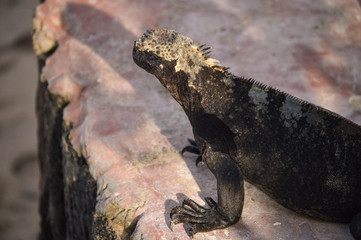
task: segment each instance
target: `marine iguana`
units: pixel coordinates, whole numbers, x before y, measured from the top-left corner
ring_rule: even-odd
[[[157,77],[163,86],[167,88],[172,96],[183,108],[191,123],[195,140],[183,150],[201,154],[197,161],[202,159],[217,179],[217,202],[210,198],[204,198],[210,208],[204,207],[189,199],[184,200],[182,206],[176,206],[170,211],[171,225],[187,222],[191,224],[191,234],[227,227],[235,223],[240,219],[243,207],[244,195],[243,184],[245,180],[254,185],[282,205],[294,211],[317,219],[336,222],[350,222],[350,229],[354,239],[361,239],[361,127],[337,114],[251,79],[247,79],[233,75],[215,59],[210,58],[209,48],[194,42],[190,39],[172,30],[157,29],[147,31],[139,40],[134,42],[133,57],[136,64]]]

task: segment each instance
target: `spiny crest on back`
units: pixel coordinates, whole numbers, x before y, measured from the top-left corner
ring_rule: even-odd
[[[285,92],[261,82],[259,82],[253,79],[244,79],[254,86],[255,86],[263,90],[264,92],[273,91],[279,96],[283,96],[290,101],[297,104],[301,106],[308,106],[311,104],[310,103],[306,101],[295,96],[288,94],[290,93]],[[346,118],[343,117],[338,114],[328,110],[322,107],[315,105],[312,104],[313,107],[319,111],[325,113],[328,117],[341,120],[348,124],[349,124],[358,128],[361,128],[359,125]]]
[[[270,86],[264,83],[257,81],[254,79],[249,79],[245,80],[247,81],[253,85],[261,89],[266,92],[270,91],[271,90],[275,91],[275,93],[279,96],[283,95],[284,97],[288,98],[292,101],[300,105],[302,105],[309,104],[309,103],[301,99],[291,95],[287,93],[276,88]]]
[[[202,67],[210,67],[219,71],[225,72],[228,68],[221,66],[218,60],[210,58],[211,53],[210,48],[203,44],[194,43],[191,39],[180,34],[173,30],[159,29],[148,30],[135,44],[139,51],[145,51],[150,52],[158,56],[167,61],[176,61],[176,65],[175,68],[176,72],[183,71],[189,75],[192,80]]]

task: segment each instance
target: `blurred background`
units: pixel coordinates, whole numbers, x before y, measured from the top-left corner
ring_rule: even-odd
[[[37,61],[32,48],[31,36],[32,28],[32,19],[35,8],[40,0],[0,0],[0,240],[18,240],[36,239],[39,231],[38,198],[38,190],[39,174],[37,158],[36,139],[35,95],[37,83]]]

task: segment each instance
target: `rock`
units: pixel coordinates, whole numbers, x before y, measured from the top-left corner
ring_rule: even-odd
[[[353,107],[355,111],[361,112],[361,95],[351,95],[349,99],[349,104]]]
[[[361,116],[350,107],[348,100],[350,96],[360,94],[361,86],[353,77],[360,75],[361,35],[360,8],[353,0],[318,2],[303,0],[296,3],[287,1],[196,1],[104,1],[100,2],[92,0],[64,1],[48,0],[37,7],[35,19],[36,27],[34,45],[40,61],[40,77],[37,102],[37,111],[39,123],[39,148],[41,171],[41,204],[42,228],[41,239],[187,239],[187,226],[176,225],[173,233],[169,228],[169,210],[188,196],[201,204],[205,196],[216,198],[215,179],[206,167],[195,167],[195,156],[187,155],[183,158],[178,152],[186,143],[187,137],[192,137],[190,125],[181,109],[154,77],[144,72],[133,63],[131,55],[134,40],[138,39],[145,30],[159,26],[176,30],[193,39],[212,46],[214,58],[219,59],[224,66],[230,66],[233,74],[250,77],[332,110],[360,124]],[[250,184],[246,184],[246,197],[242,219],[235,225],[223,230],[196,234],[195,239],[351,239],[347,224],[319,222],[296,214],[280,206]]]

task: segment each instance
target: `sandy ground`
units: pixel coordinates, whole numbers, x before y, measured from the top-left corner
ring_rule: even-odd
[[[36,136],[35,97],[37,82],[37,63],[36,58],[32,50],[31,37],[33,12],[39,0],[0,0],[0,117],[0,240],[36,239],[39,231],[38,199],[39,195],[38,187],[39,175],[36,148]]]

